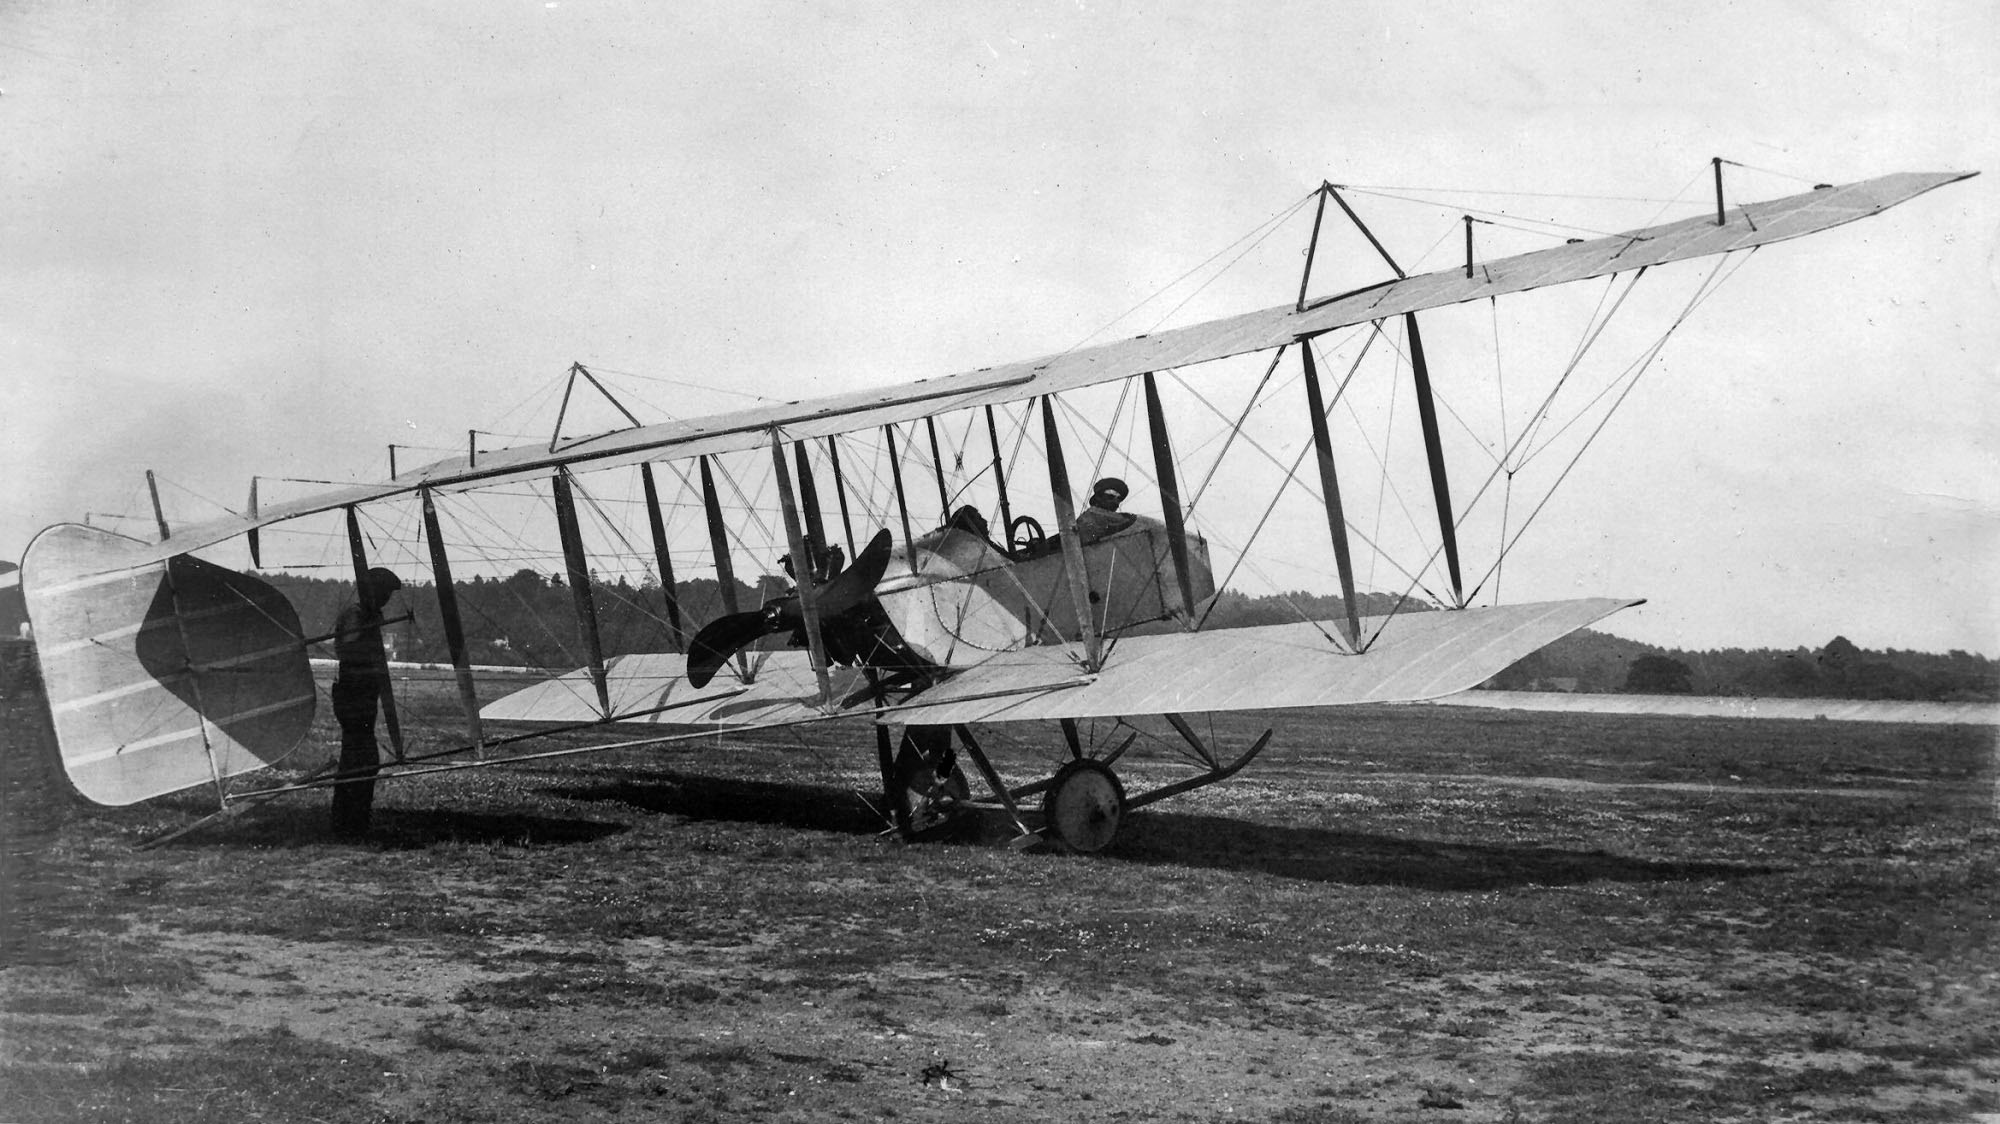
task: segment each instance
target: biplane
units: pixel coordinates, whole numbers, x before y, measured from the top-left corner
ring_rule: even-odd
[[[620,726],[619,748],[852,719],[874,724],[885,809],[912,839],[972,805],[1002,810],[1022,839],[1089,853],[1110,845],[1129,811],[1233,776],[1270,743],[1271,730],[1240,747],[1219,747],[1199,729],[1202,713],[1425,701],[1469,690],[1544,646],[1638,601],[1614,596],[1508,604],[1498,597],[1499,565],[1676,327],[1756,249],[1860,220],[1973,173],[1898,174],[1728,207],[1717,161],[1712,213],[1485,260],[1475,258],[1470,215],[1463,263],[1408,275],[1330,182],[1296,204],[1316,204],[1297,299],[1258,311],[892,387],[753,407],[698,419],[645,423],[586,365],[571,366],[550,438],[488,449],[471,430],[463,453],[400,469],[392,445],[388,478],[259,504],[254,481],[247,510],[143,539],[77,523],[53,526],[32,540],[21,575],[66,772],[83,796],[113,806],[212,785],[224,808],[340,778],[237,779],[287,762],[307,736],[318,698],[299,614],[267,580],[196,556],[241,541],[258,570],[274,537],[317,516],[359,580],[373,564],[402,570],[408,595],[435,597],[464,724],[431,748],[406,750],[385,698],[394,749],[385,778],[579,751],[510,748],[553,730]],[[493,563],[491,505],[521,504],[541,541],[518,557],[559,557],[573,606],[568,667],[503,697],[482,701],[454,571]],[[1423,333],[1453,309],[1601,281],[1575,340],[1497,437],[1475,435],[1463,374],[1433,374]],[[1287,529],[1275,590],[1293,573],[1329,577],[1338,609],[1219,629],[1214,615],[1277,526]],[[1629,357],[1591,369],[1608,326],[1641,281],[1702,259],[1715,259]],[[1329,201],[1347,215],[1387,267],[1380,281],[1328,295],[1311,294],[1312,267]],[[982,739],[1024,723],[1047,726],[1052,768],[1026,781],[1004,779]],[[604,596],[643,598],[662,629],[653,650],[610,651],[598,624]],[[1179,738],[1188,768],[1130,792],[1119,772],[1142,737],[1145,748]],[[577,388],[599,392],[623,419],[605,432],[563,434]],[[703,622],[684,620],[683,579],[694,569],[714,576],[721,603]],[[740,604],[737,567],[778,562],[787,575],[758,606]],[[1534,505],[1513,491],[1533,465],[1546,487]],[[612,587],[602,573],[628,563],[651,580]]]

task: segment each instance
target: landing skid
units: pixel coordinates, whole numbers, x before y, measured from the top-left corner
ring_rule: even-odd
[[[1267,746],[1275,731],[1267,729],[1236,757],[1225,763],[1179,714],[1167,714],[1166,719],[1193,750],[1203,769],[1198,774],[1129,795],[1112,767],[1131,746],[1138,735],[1132,732],[1102,757],[1086,756],[1071,720],[1061,724],[1072,757],[1051,777],[1016,786],[1008,786],[968,726],[908,726],[898,753],[891,759],[886,728],[879,733],[886,797],[904,840],[915,842],[938,838],[960,817],[975,809],[1002,811],[1011,821],[1017,833],[1009,845],[1019,850],[1043,844],[1070,853],[1095,854],[1111,846],[1130,811],[1228,779],[1250,763]],[[955,754],[961,747],[984,781],[988,794],[974,798]],[[1023,802],[1037,794],[1043,796],[1039,813],[1023,812]]]

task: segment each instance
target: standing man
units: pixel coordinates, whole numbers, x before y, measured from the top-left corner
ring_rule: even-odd
[[[357,586],[356,597],[340,610],[334,622],[334,645],[339,669],[331,690],[332,708],[341,730],[341,749],[337,775],[344,780],[333,787],[331,811],[332,831],[337,839],[359,839],[366,835],[369,825],[379,753],[374,731],[381,698],[388,682],[388,669],[381,631],[383,610],[391,596],[402,587],[395,573],[380,567],[369,570]]]

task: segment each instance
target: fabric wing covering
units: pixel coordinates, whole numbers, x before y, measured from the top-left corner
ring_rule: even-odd
[[[1352,655],[1329,640],[1321,625],[1299,623],[1124,638],[1112,648],[1099,674],[1082,675],[1070,646],[1038,646],[1000,654],[883,713],[883,721],[948,724],[1426,701],[1472,689],[1526,655],[1637,601],[1616,599],[1585,599],[1446,611],[1407,612],[1390,618],[1362,618],[1363,636],[1379,634],[1363,656]],[[728,728],[807,721],[830,716],[817,706],[817,689],[804,652],[765,653],[754,682],[746,687],[726,671],[700,692],[681,679],[682,656],[660,654],[622,657],[607,669],[616,721]],[[486,719],[573,723],[601,720],[588,672],[578,671],[519,691],[482,709]],[[834,668],[834,697],[846,703],[833,714],[868,712],[865,685],[855,669]]]
[[[82,524],[61,524],[38,534],[23,558],[23,584],[64,771],[81,794],[100,804],[123,805],[251,771],[282,760],[300,746],[310,729],[317,698],[296,612],[280,592],[258,579],[185,556],[134,564],[153,545]]]
[[[1828,229],[1871,215],[1974,173],[1902,173],[1733,208],[1720,225],[1709,215],[1480,263],[1469,278],[1461,266],[1384,283],[1357,292],[1311,302],[1301,311],[1290,305],[1010,364],[874,390],[631,429],[562,443],[552,450],[546,443],[446,459],[379,484],[353,486],[214,523],[177,530],[173,542],[156,547],[153,558],[204,547],[270,523],[430,486],[449,492],[543,474],[558,464],[594,469],[760,448],[777,429],[791,439],[823,437],[985,405],[996,405],[1274,348],[1336,329],[1411,312],[1775,243]]]

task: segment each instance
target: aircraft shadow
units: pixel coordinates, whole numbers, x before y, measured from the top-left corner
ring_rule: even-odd
[[[434,809],[378,807],[373,814],[369,834],[353,845],[386,850],[420,850],[443,844],[502,844],[518,846],[559,846],[589,843],[628,830],[626,825],[613,822],[513,813],[484,813]],[[209,826],[174,841],[167,846],[192,849],[247,846],[277,848],[318,847],[334,842],[325,812],[317,807],[303,817],[290,808],[283,814],[252,814],[230,822]]]
[[[1268,825],[1209,815],[1148,811],[1131,818],[1106,858],[1147,865],[1183,865],[1259,873],[1311,881],[1363,885],[1395,885],[1435,891],[1478,891],[1532,885],[1569,885],[1600,881],[1645,883],[1752,877],[1777,872],[1780,868],[1767,865],[1697,860],[1647,860],[1604,851],[1502,843],[1467,843],[1312,827]]]
[[[1130,818],[1112,849],[1093,860],[1151,865],[1177,865],[1260,873],[1309,881],[1362,885],[1397,885],[1436,891],[1476,891],[1530,885],[1565,885],[1602,881],[1642,883],[1752,877],[1781,869],[1764,865],[1692,860],[1646,860],[1602,851],[1497,843],[1462,843],[1311,827],[1260,824],[1220,817],[1149,809]],[[852,791],[817,785],[651,773],[645,777],[553,789],[550,794],[577,800],[614,802],[652,813],[860,835],[881,834],[885,822]],[[1013,831],[1003,814],[979,810],[947,844],[1001,846]]]
[[[613,802],[653,814],[679,815],[688,819],[756,823],[797,829],[861,835],[877,835],[889,826],[873,807],[852,789],[782,782],[711,777],[662,771],[590,784],[561,786],[547,790],[553,796],[587,802]]]

